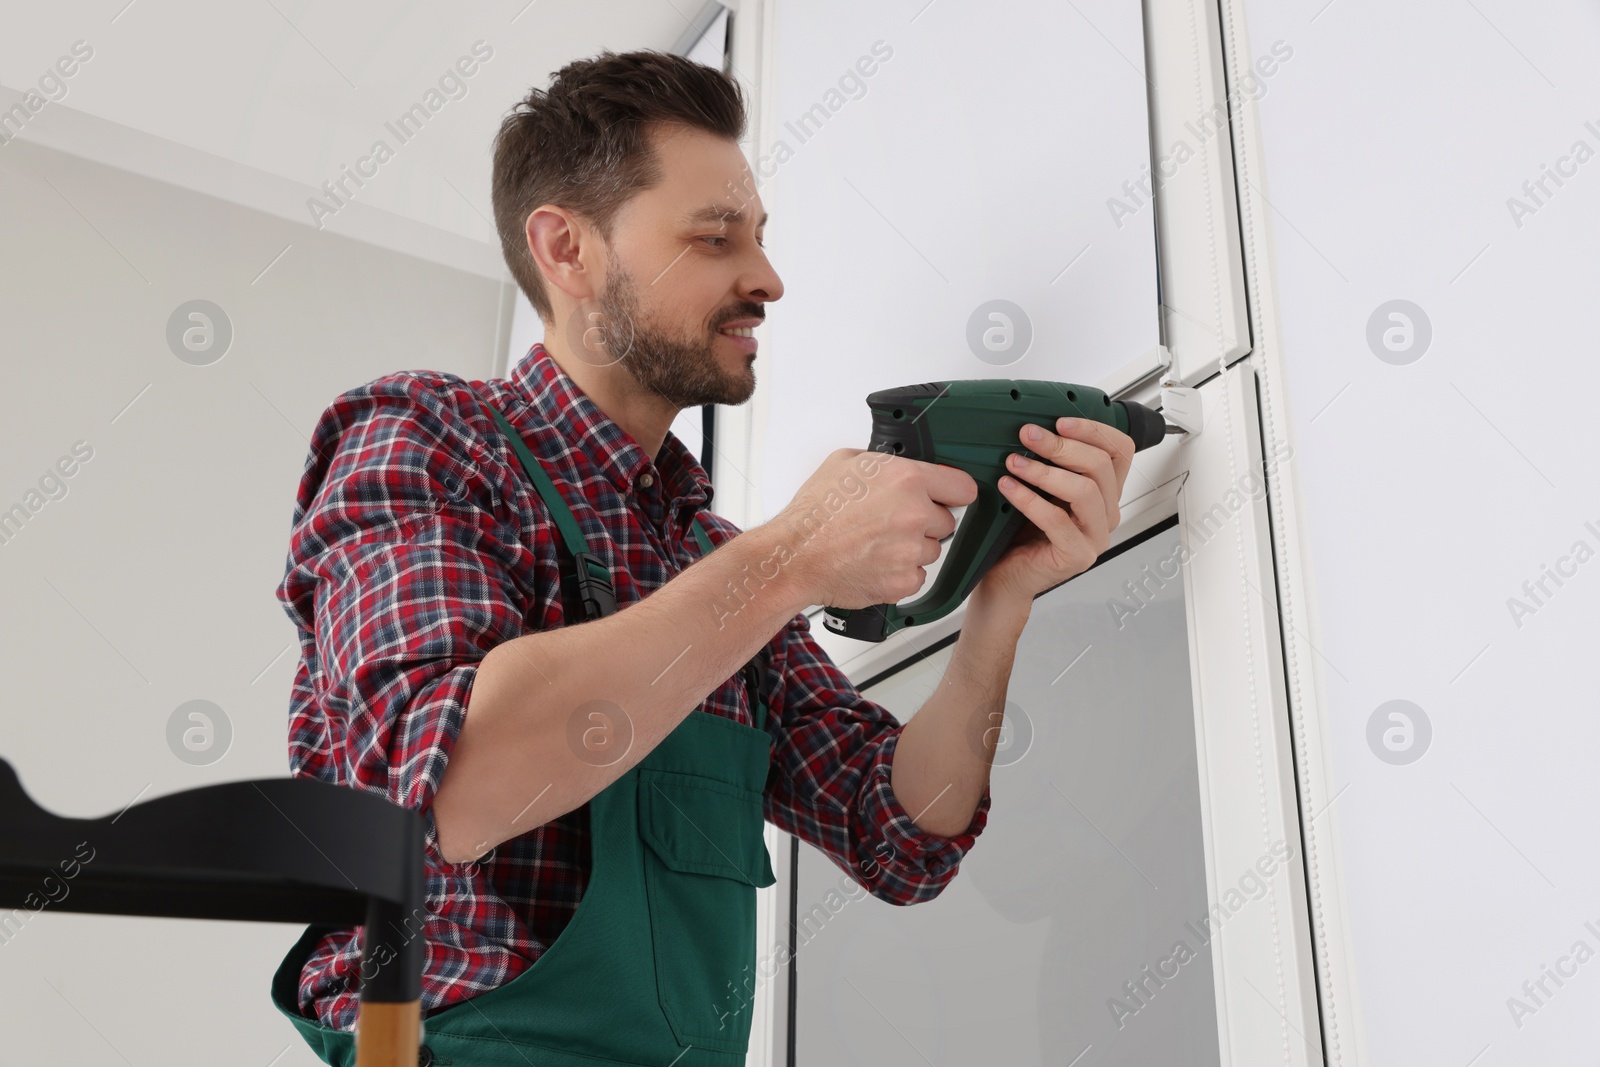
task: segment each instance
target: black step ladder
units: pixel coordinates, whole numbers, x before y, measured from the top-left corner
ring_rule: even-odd
[[[334,929],[363,925],[361,1002],[356,1031],[357,1067],[415,1067],[420,1041],[420,988],[424,951],[424,846],[422,817],[378,794],[306,778],[275,778],[214,784],[155,798],[98,819],[55,816],[30,799],[10,763],[0,758],[0,908],[317,924]],[[51,897],[53,884],[67,887],[59,902]]]

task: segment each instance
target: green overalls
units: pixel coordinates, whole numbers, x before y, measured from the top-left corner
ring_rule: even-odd
[[[758,684],[749,686],[755,728],[703,710],[694,710],[646,758],[590,800],[592,868],[585,891],[568,924],[527,971],[487,992],[426,1016],[420,1064],[559,1067],[742,1067],[749,1042],[755,959],[756,889],[775,882],[763,836],[763,792],[768,773],[770,743]],[[328,1028],[297,1010],[297,983],[307,957],[330,926],[309,926],[273,975],[271,998],[326,1064],[349,1067],[356,1061],[352,1033]],[[580,574],[597,563],[562,498],[518,434],[491,403],[490,408],[560,530]],[[697,518],[693,528],[704,555],[714,547]],[[744,670],[747,684],[760,676],[754,659]],[[610,605],[588,605],[585,614],[604,614]]]

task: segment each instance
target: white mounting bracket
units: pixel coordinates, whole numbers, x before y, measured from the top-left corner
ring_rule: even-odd
[[[1203,424],[1201,399],[1198,388],[1179,386],[1170,378],[1162,382],[1160,393],[1160,408],[1163,418],[1168,424],[1179,427],[1189,435],[1199,435]]]

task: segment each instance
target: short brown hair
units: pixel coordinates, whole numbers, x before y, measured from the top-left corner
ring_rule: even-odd
[[[542,204],[555,204],[590,220],[608,241],[614,215],[631,196],[661,180],[660,164],[648,137],[653,123],[678,123],[736,141],[743,137],[746,122],[744,97],[738,85],[721,71],[672,54],[649,50],[617,54],[606,50],[593,58],[574,61],[555,73],[548,90],[534,89],[504,117],[494,143],[492,203],[504,257],[519,286],[546,323],[554,316],[542,275],[527,248],[525,225],[528,215]]]

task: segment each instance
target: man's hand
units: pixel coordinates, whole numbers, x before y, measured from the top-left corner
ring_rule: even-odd
[[[1120,523],[1119,503],[1135,449],[1131,436],[1102,423],[1086,418],[1058,418],[1054,432],[1029,423],[1018,434],[1023,446],[1049,462],[1027,461],[1014,454],[1007,463],[1011,478],[1001,477],[999,490],[1029,520],[1019,531],[1009,548],[978,585],[1026,600],[1086,570],[1109,547],[1111,531]],[[1066,508],[1040,495],[1040,491],[1064,503]],[[1038,439],[1029,438],[1030,431],[1038,431]]]
[[[794,562],[790,569],[810,602],[850,609],[900,601],[916,593],[926,581],[927,570],[941,555],[941,541],[957,527],[951,508],[970,504],[977,496],[977,481],[958,468],[858,449],[840,449],[833,451],[769,525],[781,533]]]

